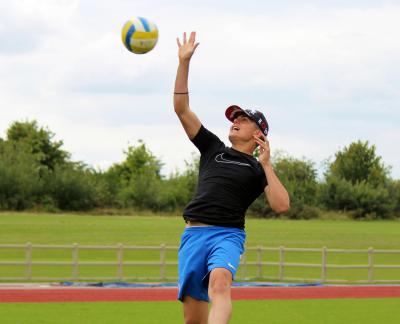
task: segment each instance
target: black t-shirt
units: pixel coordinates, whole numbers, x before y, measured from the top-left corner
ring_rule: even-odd
[[[238,151],[232,148],[226,147],[220,139],[202,125],[199,131],[192,141],[201,153],[199,175],[197,190],[196,195],[186,207],[183,213],[184,220],[198,221],[206,224],[229,227],[244,228],[246,210],[257,197],[263,192],[267,182],[265,174],[259,162],[252,156]]]

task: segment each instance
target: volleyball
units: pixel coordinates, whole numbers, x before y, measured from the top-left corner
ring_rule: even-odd
[[[121,35],[122,37],[122,41],[127,49],[132,52],[136,54],[143,54],[148,52],[152,50],[156,45],[158,38],[158,31],[157,27],[154,23],[147,19],[142,17],[137,17],[133,19],[126,22],[123,26]]]

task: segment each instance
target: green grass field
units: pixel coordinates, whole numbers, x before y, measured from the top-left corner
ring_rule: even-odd
[[[28,242],[35,244],[72,244],[115,245],[119,243],[126,245],[157,245],[164,244],[177,246],[184,226],[181,217],[142,216],[99,216],[64,214],[44,214],[2,213],[0,217],[0,244],[24,244]],[[324,246],[331,248],[366,249],[371,246],[377,249],[400,249],[400,221],[311,220],[301,221],[248,219],[246,225],[248,247],[261,246],[277,247],[283,245],[287,247],[309,247],[320,248]],[[71,250],[39,250],[33,252],[33,261],[71,261]],[[48,266],[34,266],[32,270],[33,276],[54,276],[66,278],[71,277],[71,266],[52,267]],[[327,263],[342,264],[350,263],[357,264],[368,264],[367,254],[329,254]],[[367,269],[329,269],[327,277],[351,280],[359,278],[367,279]],[[116,261],[116,251],[82,251],[79,255],[79,261]],[[104,266],[82,266],[79,270],[80,276],[92,276],[107,277],[116,275],[116,267]],[[300,253],[288,252],[285,256],[286,262],[300,262],[321,263],[321,254],[314,252]],[[286,277],[300,276],[304,278],[319,278],[321,272],[320,268],[287,268],[284,273]],[[124,253],[124,260],[133,261],[159,260],[159,252],[133,251]],[[0,253],[0,261],[24,261],[24,252],[4,248]],[[25,269],[20,266],[0,266],[0,277],[23,276]],[[124,272],[124,276],[136,276],[144,272],[148,276],[157,276],[160,269],[145,267],[137,269],[132,268]],[[374,274],[376,279],[398,279],[398,269],[375,269]],[[382,264],[400,264],[400,255],[396,254],[375,255],[375,262]],[[263,276],[277,277],[278,267],[262,267]],[[263,261],[278,261],[278,252],[263,252]],[[256,267],[248,267],[246,278],[257,278]],[[175,265],[167,268],[166,276],[175,277],[177,271]],[[177,261],[176,251],[167,252],[167,261]],[[255,261],[257,257],[255,252],[247,252],[247,261]],[[243,274],[239,268],[238,279]]]
[[[262,323],[275,324],[336,324],[340,323],[363,324],[396,324],[400,322],[400,299],[333,299],[329,300],[281,300],[251,301],[234,301],[233,306],[233,314],[231,324],[258,324]],[[104,302],[88,303],[25,303],[0,304],[0,316],[2,324],[78,324],[82,323],[89,324],[168,324],[183,323],[180,302]]]
[[[184,225],[180,217],[142,216],[138,217],[126,216],[52,215],[24,214],[15,214],[3,213],[0,217],[0,244],[22,244],[29,242],[36,244],[78,244],[111,245],[119,243],[127,245],[157,245],[161,244],[178,245]],[[346,220],[329,220],[295,221],[247,219],[247,246],[269,246],[304,247],[355,248],[365,249],[371,246],[377,249],[400,249],[400,221],[388,221],[361,222]],[[250,301],[235,301],[231,324],[269,323],[323,324],[349,323],[356,324],[396,324],[400,322],[400,299],[381,299],[282,300]],[[77,324],[130,323],[137,324],[182,323],[181,306],[179,302],[88,302],[86,303],[14,303],[0,304],[0,323],[5,324]],[[71,260],[71,252],[61,251],[43,251],[34,253],[33,260]],[[87,251],[80,254],[81,260],[116,260],[115,252]],[[340,256],[332,255],[327,261],[342,264],[347,262],[366,263],[366,255],[350,255]],[[46,276],[56,271],[58,275],[70,275],[71,268],[34,267],[33,274]],[[320,261],[320,256],[313,253],[287,254],[286,259],[293,262]],[[0,260],[24,260],[24,253],[11,250],[0,250]],[[158,257],[158,253],[132,252],[128,258],[135,260],[147,260]],[[400,264],[399,255],[381,255],[379,262],[386,264]],[[0,270],[0,277],[18,272],[24,274],[23,268],[2,266]],[[80,269],[83,273],[115,274],[115,269],[105,269],[104,268]],[[361,270],[341,270],[343,277],[349,278],[359,276]],[[304,269],[292,269],[302,276],[315,275]],[[379,275],[383,278],[390,278],[394,273],[382,271]],[[264,255],[269,260],[277,260],[277,256],[269,252]],[[176,254],[172,253],[167,256],[169,260],[176,260]],[[265,273],[277,271],[274,269],[262,269]],[[170,268],[171,273],[177,272],[175,268]],[[142,269],[147,272],[152,269]]]
[[[182,217],[143,216],[101,216],[62,214],[40,214],[0,213],[0,244],[21,243],[31,242],[37,244],[70,244],[75,242],[82,244],[111,244],[122,243],[128,245],[155,245],[163,243],[173,245],[178,245],[184,225]],[[327,246],[331,248],[367,248],[371,246],[384,249],[395,249],[400,247],[400,221],[363,221],[341,220],[315,220],[301,221],[250,219],[246,220],[247,242],[248,246],[262,245],[267,246],[316,247]]]

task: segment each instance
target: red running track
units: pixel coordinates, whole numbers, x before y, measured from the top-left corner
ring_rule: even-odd
[[[87,288],[65,287],[37,288],[6,288],[0,288],[0,302],[85,302],[108,301],[174,301],[177,297],[177,288]],[[317,287],[236,287],[232,288],[232,297],[234,300],[297,299],[316,299],[339,298],[400,298],[400,286],[321,286]]]

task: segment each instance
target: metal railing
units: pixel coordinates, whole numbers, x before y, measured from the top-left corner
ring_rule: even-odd
[[[51,281],[70,280],[75,281],[92,280],[150,280],[165,281],[177,279],[177,267],[178,263],[176,259],[178,247],[161,244],[160,246],[127,246],[122,244],[112,245],[81,245],[77,244],[67,245],[40,245],[28,243],[24,244],[0,244],[0,281]],[[318,248],[288,248],[283,246],[277,247],[259,247],[248,247],[241,260],[236,280],[258,280],[318,282],[387,283],[400,283],[400,264],[380,264],[375,261],[375,256],[381,254],[400,255],[400,250],[365,249],[330,249],[326,247]],[[69,250],[72,255],[68,261],[39,261],[33,259],[33,251],[39,250]],[[367,264],[340,264],[328,263],[328,255],[339,254],[367,254]],[[86,250],[115,251],[115,261],[90,261],[80,259],[80,253]],[[335,279],[328,275],[328,269],[363,269],[367,271],[366,278],[361,274],[352,279]],[[69,276],[45,276],[34,275],[33,270],[35,266],[60,267],[68,267]],[[115,271],[113,276],[82,276],[79,271],[86,266],[93,267],[113,267]],[[159,251],[159,257],[155,260],[147,261],[130,260],[124,256],[129,251]],[[294,262],[286,262],[287,253],[318,253],[318,263]],[[312,268],[320,271],[320,276],[314,278],[297,276],[289,276],[285,273],[291,268]],[[25,260],[8,260],[4,261],[5,257],[1,255],[1,250],[21,250]],[[398,269],[395,275],[390,275],[391,279],[376,279],[375,274],[376,269]],[[6,267],[23,267],[23,275],[17,276],[10,276],[4,275]],[[278,261],[264,261],[264,253],[276,253],[276,255],[270,258]],[[133,275],[128,273],[131,268],[142,269],[141,275]],[[266,270],[277,269],[277,275],[265,275]],[[174,251],[173,260],[167,260],[167,251]],[[157,275],[149,275],[150,269],[158,268]],[[166,272],[173,272],[173,276],[168,276]],[[13,268],[13,273],[18,272]]]

